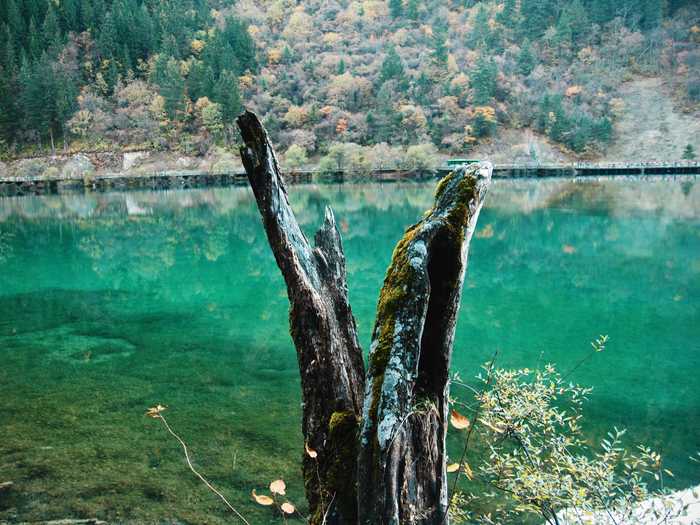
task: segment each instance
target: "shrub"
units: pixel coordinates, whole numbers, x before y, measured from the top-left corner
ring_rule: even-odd
[[[304,148],[296,144],[292,144],[287,150],[284,157],[284,163],[286,167],[293,169],[298,169],[305,165],[308,161],[306,152]]]

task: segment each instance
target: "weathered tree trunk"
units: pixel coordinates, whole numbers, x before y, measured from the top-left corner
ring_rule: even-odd
[[[364,403],[359,464],[359,515],[361,524],[445,524],[448,504],[445,441],[448,423],[449,370],[456,322],[467,263],[468,248],[491,177],[491,167],[484,165],[455,171],[439,183],[434,206],[420,222],[408,229],[396,247],[380,295],[370,351]]]
[[[300,367],[303,404],[303,432],[307,445],[318,453],[316,458],[304,455],[305,490],[310,506],[312,524],[358,524],[445,524],[448,501],[445,465],[445,441],[448,413],[449,364],[469,245],[491,176],[491,167],[487,164],[457,170],[441,181],[437,191],[434,208],[416,225],[408,229],[396,248],[380,296],[365,385],[362,355],[347,294],[344,253],[332,211],[327,207],[324,224],[316,235],[313,249],[298,225],[290,207],[275,155],[263,126],[254,114],[246,112],[237,119],[244,142],[240,152],[262,217],[269,243],[286,282],[290,303],[290,325]]]
[[[289,204],[277,160],[264,129],[254,113],[246,112],[237,120],[245,145],[241,147],[241,156],[262,217],[268,240],[286,283],[290,302],[290,327],[297,353],[302,385],[303,417],[302,431],[308,447],[318,453],[315,459],[305,453],[303,465],[306,495],[310,505],[313,523],[321,523],[326,513],[328,524],[355,523],[356,515],[354,467],[357,455],[356,435],[361,415],[364,380],[364,365],[353,316],[348,302],[344,256],[340,237],[331,208],[327,208],[324,223],[315,236],[315,247],[311,247],[296,220]]]

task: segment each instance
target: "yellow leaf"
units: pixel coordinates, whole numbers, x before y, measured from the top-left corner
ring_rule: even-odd
[[[269,485],[270,490],[273,494],[284,495],[286,494],[286,485],[284,481],[280,479],[279,479],[270,483],[270,487]]]
[[[317,452],[309,447],[308,444],[305,444],[305,450],[308,456],[314,459],[318,456]]]
[[[288,502],[286,502],[281,505],[281,509],[284,513],[288,514],[292,514],[296,511],[295,506]]]
[[[572,254],[576,252],[576,248],[573,246],[566,244],[562,246],[562,251],[567,254]]]
[[[468,463],[465,462],[462,467],[463,467],[463,470],[468,479],[471,480],[473,479],[473,472]]]
[[[489,428],[493,431],[497,433],[502,433],[505,431],[501,428],[499,428],[493,425],[487,421],[480,419],[480,422],[485,426]]]
[[[160,413],[164,411],[167,407],[159,404],[153,407],[152,407],[147,410],[146,415],[149,417],[156,418],[160,417]]]
[[[453,463],[447,466],[447,472],[449,473],[453,473],[458,471],[460,467],[461,466],[457,463]]]
[[[470,425],[470,422],[467,417],[459,413],[455,410],[452,410],[450,420],[453,427],[459,430],[467,429]]]
[[[271,497],[264,495],[260,495],[256,494],[255,490],[252,490],[252,495],[255,501],[259,504],[264,506],[268,506],[273,505],[274,501]]]

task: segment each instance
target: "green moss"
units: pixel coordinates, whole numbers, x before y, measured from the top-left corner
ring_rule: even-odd
[[[352,523],[357,520],[356,497],[356,471],[355,467],[357,456],[359,421],[351,410],[333,412],[329,418],[328,431],[324,453],[328,459],[325,463],[326,471],[322,473],[317,473],[315,461],[308,458],[305,462],[304,476],[307,489],[311,488],[316,496],[311,503],[312,515],[308,523],[315,525],[322,524],[325,511],[324,507],[333,499],[343,517],[344,522]],[[323,483],[319,487],[319,474]]]
[[[380,295],[377,310],[377,318],[375,330],[377,345],[370,357],[369,367],[373,378],[372,389],[372,401],[369,412],[369,416],[372,421],[376,421],[378,406],[385,369],[389,359],[394,337],[396,312],[400,306],[404,304],[409,294],[408,286],[414,270],[409,263],[408,248],[415,236],[419,223],[408,229],[394,250],[391,263],[387,272]]]
[[[396,312],[405,302],[410,292],[408,285],[411,281],[414,270],[409,261],[408,249],[422,223],[422,221],[407,230],[393,252],[392,261],[386,275],[379,299],[377,311],[377,323],[375,330],[377,345],[370,357],[369,367],[373,378],[372,389],[372,401],[368,415],[372,421],[377,421],[378,405],[386,367],[390,356],[395,330]],[[446,217],[451,241],[461,246],[465,228],[469,219],[469,203],[473,196],[475,190],[476,178],[465,175],[456,186],[455,205]],[[446,189],[455,179],[457,172],[452,172],[439,182],[436,191],[435,201],[439,201]],[[434,208],[425,215],[430,217]]]
[[[453,171],[443,178],[439,182],[436,188],[435,196],[435,200],[438,201],[444,192],[449,183],[453,180],[455,176],[455,172]]]

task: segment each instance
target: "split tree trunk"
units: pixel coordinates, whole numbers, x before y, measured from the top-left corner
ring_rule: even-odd
[[[317,457],[305,453],[303,468],[312,524],[383,525],[413,524],[440,525],[447,522],[448,503],[445,444],[448,416],[449,369],[455,328],[470,241],[491,177],[491,166],[486,163],[456,170],[439,183],[433,209],[417,224],[408,229],[396,247],[380,294],[366,377],[355,323],[348,300],[344,257],[341,240],[331,208],[326,209],[325,219],[312,247],[301,230],[290,207],[277,160],[263,126],[254,114],[246,111],[237,121],[244,143],[241,156],[261,214],[268,240],[285,280],[290,301],[290,326],[298,357],[302,386],[304,440]]]

